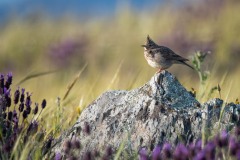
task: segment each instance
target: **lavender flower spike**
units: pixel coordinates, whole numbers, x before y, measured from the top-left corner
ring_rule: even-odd
[[[161,147],[158,145],[153,149],[152,154],[152,160],[159,160],[160,159]]]
[[[8,89],[9,89],[11,84],[12,84],[12,73],[11,72],[7,74],[7,78],[5,83],[5,87]]]

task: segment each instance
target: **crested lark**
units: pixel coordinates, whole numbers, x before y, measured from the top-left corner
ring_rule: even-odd
[[[167,69],[173,65],[174,64],[183,64],[193,69],[195,69],[184,61],[188,61],[188,59],[182,57],[173,52],[172,50],[164,46],[160,46],[155,43],[149,36],[147,36],[147,40],[145,45],[142,45],[143,48],[144,46],[144,56],[150,66],[154,68],[158,68],[159,69],[157,73],[161,72],[163,70]]]

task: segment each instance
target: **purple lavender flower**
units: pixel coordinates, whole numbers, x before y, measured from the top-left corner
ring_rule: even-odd
[[[90,126],[87,121],[86,123],[85,121],[83,131],[88,135],[90,135],[91,131]]]
[[[17,112],[14,108],[13,113],[13,118],[19,118],[17,116]]]
[[[53,159],[57,160],[61,160],[62,158],[62,157],[61,153],[57,152],[55,155],[55,158]]]
[[[9,89],[11,84],[12,84],[12,73],[11,72],[7,74],[7,78],[5,83],[5,87],[8,89]]]
[[[86,151],[83,156],[83,160],[92,160],[92,155],[90,151]]]
[[[22,112],[24,109],[24,103],[20,103],[19,107],[19,111]]]
[[[220,137],[221,142],[224,147],[228,145],[228,140],[229,136],[227,132],[227,130],[226,132],[225,130],[221,132]]]
[[[228,145],[228,134],[225,130],[223,131],[222,131],[220,135],[216,135],[215,137],[215,141],[214,139],[216,145],[220,147],[220,148],[225,147]]]
[[[33,114],[35,114],[35,116],[38,112],[38,103],[35,103],[35,107],[33,111]]]
[[[26,89],[22,88],[22,92],[20,98],[20,102],[23,103],[24,103],[25,96],[24,92],[26,91],[24,90]]]
[[[71,141],[70,140],[66,140],[64,143],[64,152],[67,154],[70,150],[72,146]]]
[[[234,137],[231,136],[229,139],[229,149],[230,155],[235,156],[237,154],[237,150],[240,149],[239,146],[239,145]]]
[[[240,127],[236,127],[235,130],[235,135],[238,136],[240,135]]]
[[[30,108],[32,102],[31,101],[31,93],[30,95],[27,91],[27,95],[25,103],[26,108]]]
[[[23,119],[26,119],[28,116],[28,112],[29,111],[25,110],[23,112]]]
[[[240,149],[238,149],[237,152],[236,156],[237,160],[240,160]]]
[[[195,147],[195,148],[197,152],[201,150],[202,150],[202,140],[201,139],[197,141]]]
[[[8,120],[11,121],[13,116],[13,115],[12,111],[9,111],[8,114]]]
[[[14,96],[14,103],[15,105],[19,102],[20,94],[19,88],[15,91]]]
[[[21,142],[20,146],[27,142],[28,138],[29,138],[29,134],[35,134],[38,130],[38,123],[36,120],[32,121],[28,127],[27,129],[25,126],[25,122],[24,124],[22,123],[19,127],[19,117],[17,117],[21,114],[18,114],[15,108],[16,105],[19,104],[19,112],[22,112],[23,120],[27,118],[29,113],[31,112],[31,95],[27,93],[27,97],[25,100],[25,89],[22,89],[21,93],[20,94],[19,88],[15,91],[13,99],[13,103],[15,104],[13,111],[9,108],[8,109],[6,113],[6,108],[11,106],[11,95],[10,93],[11,89],[10,89],[12,82],[12,73],[8,73],[7,76],[6,80],[4,82],[4,77],[1,73],[0,76],[0,104],[2,108],[1,108],[3,112],[1,115],[0,121],[2,121],[0,128],[2,128],[1,132],[2,138],[1,136],[2,140],[0,143],[0,152],[4,154],[3,157],[10,158],[8,155],[11,155],[12,150],[14,145],[15,145],[17,139],[20,138],[19,144]],[[38,107],[36,107],[33,113],[37,113]],[[23,136],[18,137],[20,133],[23,133]],[[52,139],[48,140],[48,144],[51,143]],[[46,104],[46,102],[45,101],[44,108]],[[24,109],[25,105],[27,107]],[[20,105],[19,103],[20,100]],[[26,128],[26,133],[25,131]]]
[[[54,140],[52,136],[49,136],[48,140],[46,141],[44,145],[42,151],[43,149],[42,153],[43,151],[43,154],[47,153],[51,147],[52,145],[52,141]]]
[[[27,112],[27,114],[30,114],[31,112],[31,107],[27,106],[29,107],[25,107],[27,108],[25,109]]]
[[[7,108],[8,107],[12,106],[11,105],[11,98],[10,91],[12,90],[5,88],[4,89],[4,94]]]
[[[147,149],[144,147],[142,147],[139,152],[139,160],[148,160],[148,158]]]
[[[4,75],[2,74],[0,74],[0,94],[3,94],[4,92]]]
[[[194,157],[196,153],[195,144],[191,143],[188,145],[189,154],[189,158],[192,159],[194,158],[192,157]]]
[[[38,122],[34,120],[33,123],[32,121],[28,127],[27,131],[27,135],[29,135],[31,132],[31,134],[35,134],[37,132],[38,128]]]
[[[79,149],[81,148],[81,144],[79,140],[76,139],[72,141],[72,144],[74,148]]]
[[[106,149],[105,154],[107,157],[110,157],[113,153],[112,147],[110,146],[109,145]]]
[[[68,38],[70,39],[65,39],[60,42],[61,43],[51,45],[50,48],[49,52],[50,60],[51,58],[54,62],[56,64],[63,67],[64,66],[66,66],[70,61],[72,57],[79,53],[84,53],[82,52],[77,52],[84,50],[85,46],[85,41],[82,37],[79,41],[79,39]]]
[[[93,155],[95,157],[99,157],[100,155],[99,151],[95,149],[94,148]]]
[[[206,158],[209,159],[215,159],[215,151],[216,153],[215,149],[216,147],[214,143],[215,142],[209,141],[206,145],[204,149],[206,154]]]
[[[206,160],[206,154],[205,150],[201,150],[201,151],[197,153],[197,155],[192,159],[195,160]]]
[[[30,95],[27,91],[27,96],[25,102],[26,109],[25,109],[27,112],[27,114],[30,114],[31,110],[31,103],[32,105],[31,97],[31,93]]]
[[[164,143],[162,151],[164,158],[171,158],[172,157],[171,150],[171,144],[169,143]]]
[[[174,160],[184,160],[188,159],[188,155],[189,153],[187,149],[183,144],[179,144],[175,149],[174,153],[173,154]]]
[[[42,104],[41,105],[43,110],[45,108],[47,103],[45,99],[43,99]]]
[[[3,119],[6,119],[7,115],[4,111],[3,115]]]
[[[160,154],[161,152],[161,147],[158,145],[153,149],[152,154],[152,160],[160,160],[161,158]]]
[[[18,124],[18,118],[17,117],[13,119],[14,122],[13,131],[15,134],[19,134],[18,133],[20,129],[17,127],[19,127]]]

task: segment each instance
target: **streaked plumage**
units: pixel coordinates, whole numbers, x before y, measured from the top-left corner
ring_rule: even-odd
[[[148,35],[147,37],[147,41],[145,45],[142,45],[143,48],[144,46],[144,56],[148,63],[151,67],[157,68],[160,70],[157,72],[161,72],[161,70],[163,70],[167,69],[173,65],[174,64],[183,64],[193,69],[194,68],[185,62],[189,60],[180,56],[175,53],[170,49],[168,47],[162,46],[157,45]]]

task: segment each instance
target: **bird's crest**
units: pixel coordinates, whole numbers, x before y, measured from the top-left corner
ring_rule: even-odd
[[[148,34],[146,44],[141,46],[148,48],[152,48],[153,46],[153,48],[157,46],[158,46],[150,37]]]

